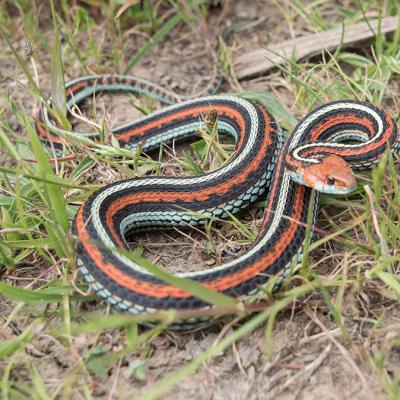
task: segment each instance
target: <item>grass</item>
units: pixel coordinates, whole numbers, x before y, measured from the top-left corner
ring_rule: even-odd
[[[0,123],[0,263],[3,275],[0,289],[3,299],[1,308],[0,381],[1,399],[96,398],[95,385],[105,381],[109,398],[119,398],[110,375],[118,378],[121,367],[132,380],[132,396],[148,399],[158,399],[186,378],[231,349],[254,332],[263,331],[265,358],[274,360],[279,322],[292,320],[290,311],[314,316],[320,331],[340,329],[340,343],[332,341],[337,351],[343,352],[343,362],[358,373],[361,390],[368,391],[362,378],[372,372],[383,393],[394,399],[400,399],[400,374],[394,367],[400,342],[398,303],[400,299],[399,260],[400,227],[400,201],[398,157],[387,154],[373,172],[360,175],[357,191],[350,197],[321,197],[316,239],[308,248],[299,273],[288,280],[282,291],[272,297],[269,288],[240,306],[223,296],[216,296],[214,314],[231,316],[218,325],[220,333],[215,342],[191,360],[173,366],[151,385],[139,391],[151,377],[150,367],[155,342],[170,337],[165,330],[180,314],[173,310],[153,316],[130,316],[115,313],[88,293],[88,287],[77,278],[70,223],[82,201],[98,187],[115,180],[152,173],[194,174],[217,168],[230,154],[233,145],[220,139],[215,131],[205,128],[201,139],[192,144],[183,157],[172,148],[163,147],[156,159],[122,150],[111,138],[102,145],[66,132],[65,161],[49,162],[49,154],[32,127],[32,99],[44,103],[48,98],[36,81],[32,66],[37,65],[41,77],[50,76],[53,98],[57,99],[53,114],[68,131],[62,88],[64,73],[74,76],[95,72],[133,73],[145,57],[155,57],[158,43],[165,44],[185,26],[192,33],[197,25],[209,23],[206,3],[193,1],[161,3],[145,0],[143,10],[136,1],[125,9],[116,2],[83,3],[70,8],[66,1],[61,1],[62,9],[45,18],[41,14],[45,3],[23,0],[17,6],[11,1],[1,0],[0,21],[3,44],[0,55],[17,63],[8,73],[23,98],[3,92],[1,96]],[[357,52],[340,49],[317,60],[300,63],[291,59],[271,77],[270,92],[249,90],[239,94],[265,105],[288,131],[302,116],[320,103],[343,98],[357,98],[381,104],[399,120],[400,26],[392,37],[385,37],[378,32],[371,46]],[[286,21],[288,32],[297,29],[316,31],[336,26],[343,19],[348,23],[361,21],[367,12],[375,17],[400,14],[397,2],[371,0],[340,7],[331,15],[328,1],[298,1],[276,4],[281,19]],[[255,238],[257,222],[264,206],[261,199],[254,212],[240,218],[233,216],[226,222],[209,220],[203,233],[185,233],[195,248],[204,248],[210,257],[218,260],[228,244],[245,250]],[[21,34],[33,44],[35,51],[29,61],[21,56],[15,44]],[[48,359],[47,369],[58,368],[59,354],[68,360],[63,374],[51,376],[43,369],[42,360]],[[227,40],[220,53],[228,79],[232,70]],[[175,283],[203,297],[210,295],[190,282],[177,282],[175,277]],[[94,121],[107,139],[107,119],[94,112]],[[362,365],[354,366],[353,349],[363,348]],[[150,111],[153,106],[144,99],[134,99],[138,108]],[[153,329],[142,329],[139,324],[155,317],[157,321]],[[147,260],[147,268],[172,280]],[[129,50],[132,34],[136,39],[136,53]],[[37,20],[45,20],[50,28],[37,27]],[[56,348],[50,351],[41,345],[43,341]],[[50,72],[42,64],[43,59],[49,60]],[[359,334],[367,326],[367,337]]]

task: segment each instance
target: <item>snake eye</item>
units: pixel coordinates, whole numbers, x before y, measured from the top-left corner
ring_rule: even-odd
[[[330,185],[334,185],[335,183],[335,178],[331,176],[328,176],[327,179],[327,184]]]

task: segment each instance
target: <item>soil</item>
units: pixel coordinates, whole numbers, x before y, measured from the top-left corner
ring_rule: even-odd
[[[400,348],[393,350],[391,340],[384,329],[375,329],[368,321],[368,314],[379,315],[385,307],[385,326],[400,323],[400,311],[377,295],[354,292],[347,292],[341,324],[346,328],[347,336],[336,326],[322,297],[312,295],[299,307],[280,313],[274,326],[271,344],[267,339],[264,325],[207,363],[197,372],[180,381],[163,399],[179,400],[188,399],[272,399],[276,400],[297,399],[390,399],[382,387],[378,373],[366,355],[367,351],[379,357],[381,349],[391,349],[391,355],[386,358],[385,371],[392,376],[400,376]],[[184,365],[231,331],[228,319],[200,332],[180,334],[166,332],[150,340],[147,351],[143,356],[132,354],[104,371],[92,364],[90,373],[82,374],[82,383],[89,384],[96,399],[139,399],[169,373]],[[179,93],[191,94],[208,82],[212,75],[210,57],[204,42],[204,36],[182,24],[146,55],[131,73],[152,80]],[[236,52],[304,34],[309,29],[300,17],[296,17],[288,27],[273,0],[239,0],[213,8],[208,19],[208,37],[211,47],[226,27],[240,25],[241,29],[230,36],[229,41]],[[70,349],[50,335],[46,327],[38,325],[37,338],[26,348],[26,356],[21,358],[13,378],[22,381],[30,372],[25,366],[25,357],[30,358],[50,394],[62,382],[74,381],[70,398],[82,398],[77,392],[75,370],[78,359],[86,354],[95,340],[111,353],[118,350],[118,342],[124,340],[124,332],[120,331],[97,338],[82,334],[76,336]],[[191,231],[188,237],[174,231],[149,234],[131,239],[145,248],[145,255],[174,271],[180,271],[189,263],[194,269],[212,265],[233,257],[244,249],[232,246],[223,229],[221,235],[215,234],[216,251],[210,253],[202,242],[202,234]],[[0,44],[0,90],[35,117],[39,103],[16,84],[15,80],[26,81],[7,50],[4,42]],[[233,80],[225,81],[221,90],[227,92],[242,89],[260,89],[274,92],[290,111],[294,102],[292,92],[277,83],[282,78],[276,70],[267,76],[238,83]],[[104,106],[110,125],[125,123],[139,114],[126,98],[118,96],[104,96]],[[39,310],[26,307],[5,331],[0,331],[1,339],[9,339],[20,333]],[[50,55],[37,47],[35,54],[41,88],[50,92]],[[41,270],[44,266],[32,260],[6,278],[17,277],[19,284],[26,286]],[[317,267],[317,272],[331,274],[339,269],[342,255],[338,253]],[[127,37],[129,56],[142,46],[147,39],[137,35]],[[253,211],[240,216],[256,234],[260,216]],[[124,177],[122,172],[99,173],[97,184]],[[21,125],[9,111],[1,117],[23,136]],[[14,18],[16,36],[13,40],[16,46],[22,38],[21,20],[17,11]],[[100,23],[92,32],[106,48],[113,44],[107,42]],[[13,308],[11,303],[5,301],[0,304],[0,316],[4,321]],[[67,80],[82,75],[78,65],[65,71]],[[327,247],[311,255],[316,260],[325,258],[332,251]],[[333,6],[326,5],[333,21],[338,19]],[[45,37],[52,37],[51,28],[40,26]],[[98,73],[111,72],[105,64],[95,68]],[[353,255],[347,254],[355,264],[361,260]],[[144,374],[138,374],[136,365],[142,365]],[[82,34],[81,45],[85,45],[87,38]],[[55,272],[51,270],[45,279],[49,280]],[[87,308],[95,310],[95,303]],[[267,348],[272,348],[272,354],[268,354]]]

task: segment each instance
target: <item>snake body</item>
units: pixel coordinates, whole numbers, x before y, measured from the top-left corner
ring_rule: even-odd
[[[144,141],[143,151],[154,149],[163,144],[192,136],[199,126],[199,120],[212,109],[218,112],[218,131],[234,137],[237,149],[227,163],[217,170],[202,175],[183,177],[162,177],[150,176],[120,181],[106,186],[92,194],[80,208],[75,219],[73,230],[78,239],[77,252],[78,266],[85,279],[98,295],[117,308],[134,314],[168,309],[191,310],[210,306],[207,302],[163,281],[121,253],[118,249],[127,250],[125,238],[130,233],[160,227],[184,227],[201,224],[209,217],[226,218],[251,204],[263,194],[268,193],[263,221],[258,238],[251,249],[230,262],[198,272],[177,273],[177,276],[189,278],[201,283],[210,289],[235,297],[253,294],[274,277],[273,288],[277,289],[293,265],[301,259],[309,208],[314,203],[314,221],[317,207],[318,190],[330,193],[347,193],[354,189],[355,182],[350,167],[355,170],[365,169],[376,163],[389,144],[394,152],[399,150],[400,137],[394,121],[385,111],[371,104],[358,101],[338,101],[326,104],[309,113],[294,129],[285,142],[279,126],[268,112],[257,104],[236,96],[220,95],[198,98],[171,105],[150,115],[113,130],[113,134],[123,148],[134,150]],[[103,91],[126,91],[151,95],[167,105],[177,101],[171,93],[149,82],[120,76],[96,76],[81,78],[67,85],[68,103],[69,107],[96,93]],[[37,128],[43,138],[60,144],[62,132],[43,109]],[[174,323],[175,329],[188,329],[205,321],[190,319]]]

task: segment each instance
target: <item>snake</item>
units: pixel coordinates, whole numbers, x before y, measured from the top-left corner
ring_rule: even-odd
[[[65,85],[68,110],[87,98],[101,92],[120,92],[149,95],[161,102],[164,107],[130,123],[115,128],[111,131],[121,147],[134,153],[141,145],[141,151],[146,152],[157,149],[162,145],[194,137],[204,116],[211,111],[217,116],[217,132],[233,137],[235,149],[231,157],[219,168],[203,174],[188,176],[145,176],[113,182],[92,193],[80,207],[73,222],[72,233],[77,239],[76,255],[79,271],[95,293],[118,310],[133,314],[150,313],[170,309],[190,311],[209,308],[213,305],[183,289],[170,284],[124,254],[129,250],[126,238],[130,235],[148,230],[182,228],[201,225],[213,218],[226,219],[250,206],[262,196],[266,197],[264,214],[258,236],[249,250],[230,261],[198,271],[174,273],[179,277],[191,279],[214,291],[236,298],[251,296],[271,284],[273,291],[277,291],[296,265],[302,260],[307,231],[307,217],[311,211],[313,227],[316,221],[319,193],[349,194],[358,186],[353,172],[369,169],[378,162],[389,146],[392,152],[398,152],[400,147],[400,135],[393,118],[381,108],[369,103],[357,100],[340,100],[323,104],[304,116],[287,137],[269,111],[259,104],[236,95],[210,95],[179,101],[172,92],[144,79],[115,75],[84,76]],[[63,146],[63,132],[43,107],[36,125],[39,135],[56,146]],[[170,328],[184,330],[209,324],[209,317],[190,317],[174,321]],[[101,140],[97,133],[80,133],[94,140]]]

